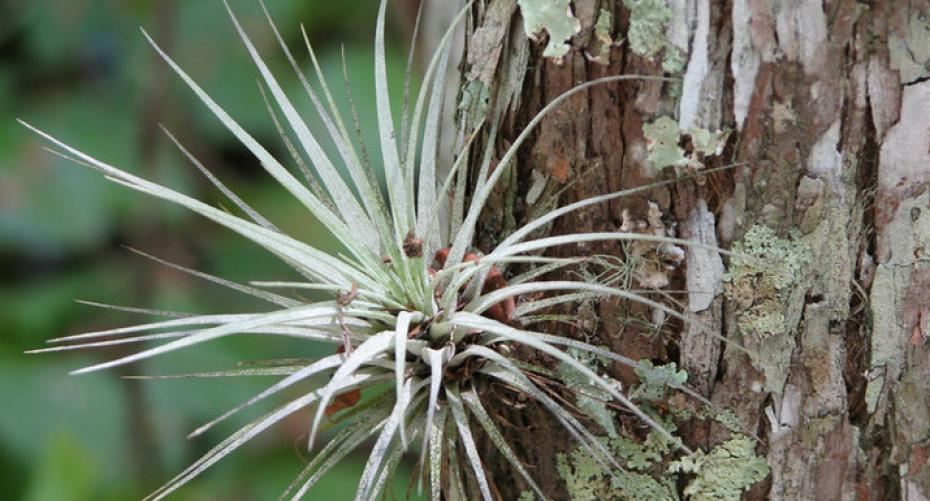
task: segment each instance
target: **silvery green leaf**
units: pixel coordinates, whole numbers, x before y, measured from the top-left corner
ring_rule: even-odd
[[[193,154],[189,152],[173,134],[166,127],[159,125],[164,133],[181,152],[219,191],[244,212],[257,224],[267,229],[280,232],[280,230],[239,197],[227,187],[206,168]]]
[[[633,79],[665,81],[670,79],[637,75],[621,75],[595,79],[576,86],[555,98],[530,120],[499,161],[497,165],[506,166],[513,161],[520,147],[531,135],[542,119],[572,96],[595,86],[607,83]],[[466,249],[472,242],[478,218],[498,180],[506,169],[499,168],[492,171],[479,190],[474,193],[465,219],[454,238],[452,247],[450,251],[450,264],[456,264],[461,261]]]
[[[144,193],[175,203],[204,216],[242,235],[267,249],[287,262],[297,265],[297,270],[308,274],[323,282],[336,283],[348,289],[354,281],[361,287],[377,290],[381,288],[379,284],[364,273],[325,253],[285,235],[267,229],[224,212],[199,201],[133,175],[102,162],[60,141],[46,133],[24,122],[20,121],[26,127],[103,173],[110,180]]]
[[[432,436],[430,430],[432,430],[434,416],[438,408],[438,401],[439,393],[441,388],[444,365],[448,360],[449,350],[445,349],[438,350],[429,348],[423,350],[426,355],[424,358],[430,369],[430,382],[423,441],[420,458],[421,466],[426,457],[428,444]]]
[[[196,315],[191,313],[165,310],[161,310],[145,308],[118,305],[79,299],[75,299],[76,303],[88,306],[105,309],[129,313],[176,318],[188,318]]]
[[[231,289],[249,295],[256,297],[280,306],[291,307],[301,304],[301,302],[293,299],[237,283],[226,279],[188,268],[136,249],[130,247],[126,247],[129,251],[168,267],[196,277]]]
[[[535,251],[556,246],[595,241],[634,241],[663,243],[704,249],[714,251],[724,255],[733,255],[733,253],[719,248],[696,241],[648,234],[627,232],[593,232],[591,233],[578,233],[542,238],[514,244],[505,248],[499,247],[489,255],[498,256],[505,256]]]
[[[352,233],[338,216],[334,214],[318,199],[311,193],[295,178],[259,143],[239,125],[214,101],[161,49],[143,29],[143,34],[158,53],[181,78],[210,110],[237,138],[251,152],[258,158],[264,168],[283,186],[318,218],[336,238],[360,257],[364,255],[359,246],[351,237]]]
[[[330,103],[333,117],[325,110],[322,103],[303,73],[279,32],[265,5],[264,0],[259,1],[266,18],[287,59],[311,100],[317,113],[323,122],[343,161],[355,186],[357,187],[366,210],[371,217],[379,234],[384,241],[389,241],[390,234],[389,227],[389,221],[381,194],[371,177],[365,170],[353,145],[327,87],[318,63],[304,32],[307,45],[314,66],[323,84],[325,94]]]
[[[514,312],[514,318],[522,319],[531,313],[561,304],[579,302],[584,300],[598,297],[599,294],[591,292],[571,292],[573,293],[559,294],[539,299],[524,301],[517,305]],[[510,282],[514,285],[518,284]]]
[[[514,285],[530,281],[549,273],[553,272],[570,265],[577,264],[584,261],[581,259],[558,259],[554,261],[534,268],[519,275],[515,276],[508,281],[509,284]]]
[[[558,290],[572,290],[596,293],[606,296],[613,296],[639,303],[687,322],[692,321],[691,317],[682,314],[660,303],[651,300],[643,295],[633,293],[621,288],[583,282],[569,281],[537,281],[504,287],[483,295],[477,298],[465,307],[466,311],[473,313],[480,313],[507,298],[525,294]]]
[[[471,433],[467,415],[462,404],[460,395],[455,387],[450,386],[446,388],[446,398],[461,441],[465,449],[467,457],[474,472],[482,497],[486,501],[490,501],[493,499],[491,495],[487,477],[484,470],[477,448]]]
[[[375,256],[380,252],[375,225],[362,209],[357,200],[337,171],[331,161],[296,110],[259,54],[237,19],[229,5],[227,0],[223,1],[232,21],[256,66],[259,70],[265,82],[318,173],[343,218],[343,222],[358,225],[361,231],[353,232],[354,236],[360,239],[360,243]],[[356,254],[357,258],[364,255]],[[306,195],[313,196],[308,191]]]
[[[407,311],[403,311],[398,314],[394,340],[395,358],[394,362],[395,368],[395,375],[396,397],[398,405],[403,408],[406,404],[405,395],[405,386],[404,381],[406,369],[406,356],[407,352],[406,345],[409,333],[412,314]],[[405,451],[407,447],[407,439],[404,422],[400,422],[400,433],[401,441]]]
[[[391,210],[393,217],[396,242],[400,244],[405,233],[414,228],[412,209],[412,201],[408,199],[403,168],[400,162],[388,88],[384,39],[385,16],[387,0],[381,0],[376,24],[375,43],[375,90],[379,137]]]
[[[442,475],[443,445],[445,442],[445,431],[447,427],[447,407],[443,406],[437,410],[431,427],[429,433],[429,458],[430,496],[430,501],[440,501],[441,497]]]
[[[614,460],[610,451],[569,412],[547,395],[524,374],[523,370],[512,361],[487,347],[477,345],[473,345],[454,358],[473,356],[479,356],[493,362],[478,370],[482,373],[501,380],[521,391],[541,403],[586,450],[604,467],[605,471],[610,471],[611,467],[620,468],[619,464]]]
[[[590,379],[592,383],[608,392],[611,396],[619,401],[642,421],[679,448],[689,453],[691,452],[678,438],[673,435],[664,427],[644,412],[617,389],[614,384],[600,376],[578,360],[548,343],[518,330],[479,315],[459,313],[452,321],[462,326],[480,329],[506,339],[526,345],[551,356],[566,364]]]
[[[255,376],[287,376],[303,368],[303,366],[278,366],[274,367],[241,368],[225,370],[193,373],[158,375],[130,375],[122,376],[123,379],[140,380],[162,380],[196,378],[248,377]]]
[[[508,444],[507,441],[481,403],[481,399],[473,387],[461,394],[462,399],[474,415],[498,450],[511,465],[524,479],[538,496],[541,499],[547,499],[542,491],[526,470],[513,451]]]
[[[413,182],[421,117],[427,96],[431,95],[427,115],[427,122],[425,126],[420,175],[420,194],[428,196],[419,200],[431,202],[435,199],[435,151],[439,137],[439,120],[445,88],[445,80],[450,53],[452,37],[459,23],[472,8],[470,0],[459,12],[447,28],[434,52],[423,78],[423,83],[419,93],[410,124],[410,130],[405,158],[406,177],[405,182],[409,187],[409,197],[413,197]],[[423,193],[423,182],[430,183],[429,193]],[[420,231],[422,217],[418,217],[416,228]]]
[[[394,331],[383,331],[372,336],[366,340],[349,354],[344,362],[333,375],[329,383],[320,390],[321,398],[310,430],[307,449],[312,450],[319,427],[325,410],[331,399],[342,386],[344,381],[350,377],[356,370],[376,357],[390,349],[394,341]]]
[[[447,490],[445,498],[451,500],[462,500],[467,499],[464,484],[463,473],[463,469],[460,463],[456,426],[455,422],[450,415],[444,423],[446,427],[445,435],[446,455],[448,462],[448,481],[445,486]]]
[[[188,435],[188,438],[193,438],[202,434],[211,428],[244,408],[252,405],[280,391],[308,378],[327,370],[337,367],[342,362],[343,356],[340,354],[329,356],[300,369],[293,373],[239,405],[229,410],[223,414],[207,423],[199,427]]]
[[[291,499],[297,500],[303,497],[310,488],[329,470],[351,452],[381,429],[392,411],[393,406],[389,398],[380,398],[369,406],[364,413],[360,413],[336,434],[313,458],[279,498],[285,499],[299,484],[301,486]]]
[[[23,352],[26,354],[38,354],[80,350],[106,347],[151,341],[167,339],[174,339],[187,336],[200,331],[181,331],[177,332],[167,332],[155,334],[138,335],[131,337],[104,340],[71,344],[61,344],[51,347],[29,350]]]
[[[94,365],[73,371],[72,374],[83,374],[130,363],[166,353],[228,335],[239,333],[245,330],[302,319],[331,314],[331,308],[312,305],[307,305],[264,314],[253,315],[248,319],[228,323],[204,330],[169,343],[110,361]]]
[[[607,202],[619,198],[652,190],[656,188],[679,183],[685,180],[692,179],[733,168],[744,164],[732,164],[710,169],[706,169],[694,174],[677,177],[670,180],[660,181],[637,187],[588,198],[564,206],[551,211],[529,222],[505,238],[498,246],[497,250],[503,250],[524,239],[534,231],[562,216],[589,206]]]
[[[153,334],[138,334],[127,337],[63,345],[26,351],[23,353],[34,354],[78,350],[92,348],[96,348],[144,342],[153,340],[172,339],[190,336],[202,330],[186,330],[184,331],[172,331]],[[310,329],[303,327],[275,326],[265,326],[260,328],[243,330],[240,334],[275,335],[327,342],[336,342],[341,340],[341,336],[318,329]]]
[[[379,497],[387,482],[396,472],[397,467],[403,455],[405,450],[402,445],[395,442],[390,452],[385,461],[378,478],[369,493],[369,499],[375,499]],[[411,424],[412,431],[411,434],[411,440],[415,439],[419,431],[419,422],[414,420]],[[418,416],[420,417],[422,421],[422,416]]]
[[[620,468],[607,448],[570,413],[553,400],[530,381],[515,367],[511,368],[499,364],[496,366],[484,367],[480,371],[485,374],[498,379],[525,393],[535,400],[541,403],[560,423],[569,433],[602,467],[607,472],[611,472],[613,468]]]
[[[390,445],[399,428],[406,419],[406,411],[408,407],[404,402],[414,394],[418,393],[418,389],[422,388],[426,381],[415,382],[411,379],[406,381],[404,385],[404,395],[402,400],[395,403],[394,409],[384,425],[378,438],[371,450],[359,483],[356,495],[356,501],[363,501],[371,499],[373,485],[376,479],[376,474],[381,468],[386,456],[390,449]],[[414,406],[422,400],[422,396],[412,402]]]
[[[130,326],[89,332],[49,339],[48,343],[70,342],[101,337],[106,337],[162,329],[182,327],[223,324],[252,318],[255,314],[220,314],[216,315],[199,315]]]
[[[258,87],[265,107],[280,138],[284,144],[286,149],[310,188],[314,194],[331,212],[336,210],[331,198],[307,166],[278,117],[269,99],[266,91],[263,85],[259,82]]]
[[[163,486],[145,498],[155,500],[162,499],[175,490],[192,479],[211,466],[266,429],[295,412],[317,401],[319,397],[319,392],[311,392],[296,399],[253,421],[223,441]],[[346,387],[362,384],[373,377],[369,374],[359,374],[346,381]]]
[[[403,93],[401,111],[401,120],[400,154],[404,156],[410,142],[410,136],[412,127],[409,127],[411,110],[410,103],[411,84],[414,71],[414,61],[416,53],[417,43],[421,26],[422,15],[424,8],[424,4],[420,3],[417,8],[417,12],[413,27],[407,59],[404,72]],[[406,158],[402,157],[401,162],[406,163]],[[422,86],[426,87],[425,79]]]
[[[439,121],[443,107],[443,99],[445,88],[445,76],[447,72],[448,59],[451,46],[447,46],[436,74],[436,80],[432,86],[432,93],[426,119],[420,162],[417,202],[417,234],[424,238],[425,256],[432,256],[441,246],[439,233],[428,233],[428,228],[431,223],[431,211],[433,203],[437,200],[437,171],[436,167],[437,151],[441,137],[440,132],[441,126]]]

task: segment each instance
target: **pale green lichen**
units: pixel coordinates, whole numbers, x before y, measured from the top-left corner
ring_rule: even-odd
[[[518,499],[518,501],[535,501],[536,497],[533,492],[529,491],[522,491]]]
[[[662,455],[651,447],[644,446],[624,437],[620,436],[613,439],[610,442],[611,447],[615,454],[616,459],[626,468],[634,470],[646,470],[654,464],[662,460]]]
[[[665,34],[665,26],[671,18],[672,13],[665,0],[624,0],[624,5],[630,12],[630,18],[627,38],[633,52],[643,57],[652,58],[658,55],[668,44]]]
[[[576,405],[583,411],[586,416],[596,422],[611,438],[617,434],[614,422],[615,414],[607,409],[606,402],[610,401],[610,396],[606,391],[591,384],[589,378],[585,376],[564,362],[558,365],[558,374],[563,383],[576,395]],[[568,352],[574,357],[595,371],[600,371],[606,360],[591,353],[578,350],[569,349]],[[605,376],[610,381],[614,381],[610,378]]]
[[[601,7],[594,28],[594,37],[589,45],[590,52],[589,57],[590,61],[600,64],[609,64],[609,60],[610,50],[614,43],[611,32],[612,24],[612,15],[610,10]]]
[[[642,360],[634,370],[642,383],[636,388],[631,395],[634,398],[649,401],[657,401],[665,397],[668,387],[679,387],[687,381],[688,376],[686,371],[682,370],[678,370],[677,365],[673,362],[665,365],[655,366],[648,360]]]
[[[664,53],[662,67],[664,72],[673,75],[677,75],[682,74],[685,68],[685,59],[683,51],[679,48],[671,44],[667,44]],[[680,82],[675,83],[680,86]]]
[[[602,42],[609,44],[613,42],[610,31],[612,24],[612,14],[608,9],[600,8],[597,20],[595,24],[595,37]]]
[[[728,138],[730,132],[726,130],[711,131],[695,127],[692,127],[687,131],[690,136],[694,150],[705,156],[713,156],[721,154]]]
[[[532,37],[544,30],[548,33],[549,37],[547,45],[542,56],[554,58],[561,58],[568,52],[569,47],[566,41],[579,32],[581,27],[580,22],[572,13],[570,6],[570,0],[518,0],[524,22],[524,29],[527,36]]]
[[[754,442],[746,435],[737,435],[729,440],[715,447],[708,454],[698,451],[670,464],[669,471],[675,473],[688,473],[696,475],[688,484],[684,492],[691,500],[702,501],[739,500],[743,492],[769,475],[769,469],[765,459],[756,455]]]
[[[561,364],[558,368],[559,378],[576,394],[576,403],[588,417],[600,424],[608,434],[599,438],[625,470],[609,472],[591,456],[587,449],[580,447],[566,454],[557,454],[557,468],[573,500],[618,500],[635,499],[678,500],[674,479],[663,472],[662,463],[664,457],[675,449],[670,441],[658,433],[650,433],[642,443],[619,434],[615,427],[616,413],[605,406],[606,396],[594,393],[588,379],[566,364]],[[635,389],[633,395],[641,399],[647,396],[655,400],[664,396],[664,384],[680,385],[686,380],[687,375],[673,364],[657,367],[648,362],[643,362],[637,371],[642,381]],[[589,352],[571,351],[573,356],[595,370],[601,370],[608,361]],[[660,416],[653,416],[669,432],[674,433],[677,429],[675,423]]]
[[[476,123],[486,118],[490,96],[490,91],[486,84],[478,79],[474,79],[463,85],[458,106],[458,110],[467,117],[471,123]]]
[[[673,166],[685,166],[689,162],[685,157],[685,151],[679,146],[680,134],[680,128],[675,120],[667,116],[663,116],[650,123],[644,123],[642,127],[643,133],[647,141],[647,159],[651,165],[654,173],[666,167]]]
[[[698,412],[697,416],[704,419],[712,419],[728,430],[734,433],[738,433],[743,431],[743,427],[735,413],[729,409],[718,409],[710,407],[704,407]]]
[[[778,237],[773,230],[763,225],[754,225],[741,240],[734,244],[733,251],[737,254],[732,257],[728,271],[724,276],[726,297],[737,304],[737,321],[741,333],[760,340],[787,333],[786,311],[788,299],[793,287],[801,281],[806,268],[812,259],[810,249],[795,236],[785,239]]]
[[[653,174],[666,167],[683,167],[691,165],[696,168],[703,167],[702,160],[707,157],[719,155],[722,151],[729,137],[729,131],[724,130],[712,131],[695,127],[682,132],[676,120],[668,116],[662,116],[651,122],[642,125],[643,134],[647,141],[647,159],[652,169]],[[687,152],[679,145],[684,135],[690,136],[692,152]]]
[[[674,76],[682,75],[684,73],[686,61],[685,56],[685,51],[669,42],[666,46],[663,57],[662,68],[664,73]],[[666,92],[668,96],[672,101],[676,101],[681,95],[683,83],[681,79],[676,79],[666,84]]]
[[[689,499],[704,501],[715,500],[738,500],[741,493],[768,475],[768,467],[764,459],[755,455],[753,441],[739,432],[741,425],[733,412],[703,408],[696,413],[686,410],[659,415],[651,413],[671,434],[677,431],[676,420],[697,417],[701,419],[714,419],[733,432],[732,438],[705,453],[701,451],[673,460],[678,447],[659,433],[651,432],[641,441],[618,434],[598,438],[609,450],[622,469],[607,471],[583,446],[556,456],[557,472],[564,481],[570,500],[652,500],[673,501],[679,499],[678,488],[684,475],[689,478],[684,493]],[[683,384],[688,376],[673,364],[657,366],[643,361],[636,371],[642,381],[630,394],[637,398],[661,400],[664,396],[664,387]],[[612,419],[617,417],[608,409]]]
[[[827,435],[837,429],[842,423],[845,418],[839,415],[827,415],[822,417],[811,417],[806,420],[803,426],[799,427],[800,435],[800,443],[805,448],[812,451]]]
[[[557,471],[564,481],[571,500],[626,500],[630,499],[667,500],[678,500],[673,477],[643,471],[655,466],[662,457],[648,453],[643,447],[625,439],[614,438],[606,442],[608,446],[618,459],[636,467],[628,466],[629,470],[616,470],[611,476],[585,449],[580,447],[567,454],[557,454]]]
[[[685,56],[682,50],[671,43],[666,35],[666,27],[672,16],[672,12],[665,0],[624,0],[624,6],[630,11],[629,26],[627,33],[627,39],[631,50],[637,55],[652,59],[662,53],[662,68],[665,73],[673,75],[681,75],[685,68]],[[676,82],[669,85],[669,93],[676,97],[680,91],[680,83]]]

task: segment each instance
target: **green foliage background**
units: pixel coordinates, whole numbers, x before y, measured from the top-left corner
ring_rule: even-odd
[[[118,371],[70,378],[66,371],[125,352],[120,350],[27,356],[22,351],[42,346],[48,338],[128,323],[130,316],[75,304],[74,298],[194,312],[261,311],[262,305],[150,262],[121,248],[125,244],[188,266],[239,281],[294,279],[289,269],[247,242],[200,219],[104,181],[99,175],[44,152],[41,143],[13,120],[18,116],[113,164],[207,200],[221,202],[218,194],[157,129],[163,123],[216,174],[283,230],[319,243],[318,226],[299,205],[287,197],[156,56],[136,28],[143,25],[240,123],[283,159],[288,158],[267,114],[256,83],[257,74],[218,0],[34,0],[0,3],[0,227],[0,482],[2,499],[49,500],[131,499],[147,493],[235,429],[247,416],[192,442],[183,438],[193,428],[238,403],[270,381],[186,380],[143,382],[120,379]],[[363,126],[375,123],[371,49],[376,4],[362,0],[268,0],[272,13],[295,53],[303,53],[298,24],[304,21],[338,97],[342,95],[339,44],[345,43],[352,88]],[[175,499],[274,499],[298,471],[306,454],[300,447],[310,417],[302,415],[243,448],[182,491]],[[264,344],[261,339],[245,337],[214,343],[126,369],[122,374],[159,374],[227,368],[241,360],[330,354],[304,342]],[[231,1],[270,64],[297,97],[300,92],[254,1]],[[360,455],[328,475],[313,493],[321,499],[344,499],[352,495],[365,455]],[[400,94],[407,22],[396,22],[392,35],[393,91]],[[402,497],[409,476],[398,475],[395,492]],[[310,100],[295,98],[310,117]]]

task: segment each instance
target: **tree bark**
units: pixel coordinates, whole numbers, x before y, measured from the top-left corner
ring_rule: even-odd
[[[631,358],[677,363],[689,372],[689,384],[718,406],[733,411],[744,429],[761,439],[756,451],[766,458],[771,474],[744,496],[750,499],[928,499],[930,492],[930,100],[930,1],[742,0],[575,0],[570,6],[581,27],[560,62],[544,55],[545,33],[534,42],[526,36],[517,0],[476,1],[467,24],[460,112],[461,136],[484,114],[500,126],[493,136],[486,129],[471,149],[478,162],[489,142],[498,157],[542,106],[578,84],[607,75],[634,74],[676,77],[679,82],[633,81],[600,85],[576,95],[546,118],[511,166],[492,199],[482,218],[479,247],[487,250],[514,228],[555,206],[673,176],[675,167],[658,168],[653,155],[657,144],[647,131],[662,117],[669,117],[681,132],[677,145],[692,170],[745,162],[745,166],[589,207],[558,220],[548,231],[555,234],[637,227],[752,253],[746,234],[761,227],[775,231],[760,238],[802,254],[796,275],[772,285],[769,269],[739,283],[734,259],[689,247],[683,261],[640,270],[634,286],[689,291],[675,296],[698,320],[687,325],[657,319],[648,309],[608,299],[572,307],[587,316],[558,332],[595,341]],[[557,454],[572,449],[571,439],[540,409],[503,403],[496,412],[533,475],[555,499],[569,496],[557,469]],[[502,499],[516,499],[527,486],[488,447],[486,457]],[[722,442],[726,430],[695,419],[677,430],[689,446],[706,450]],[[554,255],[631,254],[616,241],[553,250]],[[697,131],[732,131],[716,151],[699,154]],[[645,10],[651,4],[666,16],[650,38]],[[637,382],[634,374],[616,365],[612,374],[627,385]],[[622,429],[637,427],[631,417]]]

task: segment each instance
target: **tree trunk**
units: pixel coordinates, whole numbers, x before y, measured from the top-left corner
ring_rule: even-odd
[[[514,228],[555,206],[700,170],[741,162],[744,166],[658,188],[575,212],[555,222],[549,233],[630,229],[681,237],[739,251],[766,264],[689,247],[682,262],[612,242],[557,249],[557,255],[617,255],[634,262],[632,287],[665,291],[698,319],[685,325],[657,317],[649,309],[608,299],[574,305],[575,325],[549,324],[563,334],[588,339],[629,357],[679,365],[689,373],[688,385],[737,417],[743,429],[759,438],[755,452],[766,459],[770,474],[744,495],[751,499],[928,499],[930,488],[930,108],[930,1],[782,0],[574,0],[570,10],[581,24],[560,61],[542,54],[553,40],[541,31],[535,41],[527,37],[517,0],[478,0],[468,22],[460,104],[462,136],[483,115],[500,126],[493,136],[486,131],[471,148],[478,162],[488,142],[501,153],[542,106],[577,84],[608,75],[633,74],[675,77],[677,81],[627,81],[596,86],[573,97],[545,118],[517,159],[501,182],[484,215],[478,241],[485,251]],[[557,499],[570,496],[558,457],[574,447],[569,436],[541,410],[502,404],[497,412],[534,477]],[[709,450],[730,435],[724,427],[694,418],[679,425],[678,432],[690,447]],[[527,486],[487,449],[488,462],[502,499],[516,499]],[[626,387],[638,381],[632,372],[615,365],[609,369]],[[672,394],[668,405],[698,410],[697,401]],[[633,434],[643,426],[622,415],[619,427]]]

